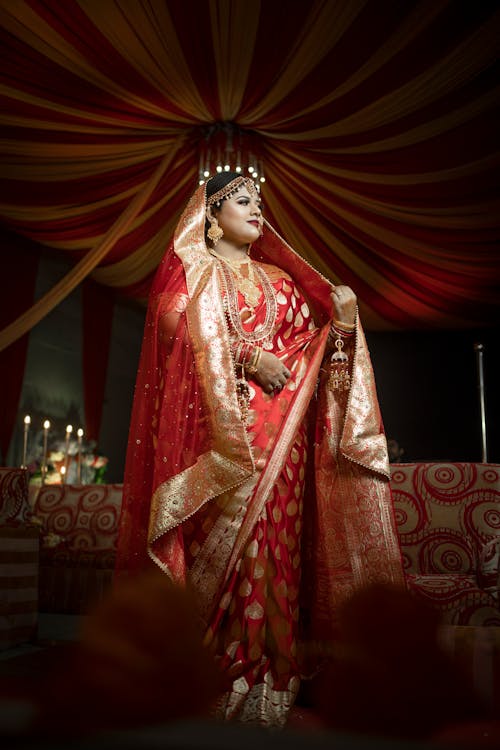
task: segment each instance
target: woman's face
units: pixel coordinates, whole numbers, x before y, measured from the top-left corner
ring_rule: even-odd
[[[247,245],[257,240],[261,233],[263,221],[262,214],[262,205],[258,195],[251,195],[246,187],[242,186],[234,195],[222,201],[221,210],[212,211],[224,233],[224,240],[239,247],[243,245]]]

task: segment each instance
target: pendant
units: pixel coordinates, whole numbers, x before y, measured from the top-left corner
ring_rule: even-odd
[[[238,280],[237,285],[239,290],[242,294],[244,298],[247,305],[252,308],[255,308],[259,301],[261,296],[261,291],[250,279],[243,277]]]

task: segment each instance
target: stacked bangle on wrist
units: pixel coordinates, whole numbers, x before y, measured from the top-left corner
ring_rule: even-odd
[[[236,365],[244,369],[247,373],[252,374],[257,372],[260,359],[262,353],[262,349],[245,342],[239,342],[236,347],[234,354],[234,360]]]
[[[328,345],[331,347],[335,346],[337,340],[344,340],[352,338],[354,335],[354,331],[347,332],[338,330],[332,323],[328,336]]]
[[[259,347],[254,347],[250,358],[249,362],[244,366],[246,371],[250,374],[253,374],[257,372],[260,359],[263,350]]]
[[[336,333],[343,336],[348,336],[353,335],[355,331],[356,325],[355,323],[350,324],[333,319],[333,327]]]
[[[354,336],[356,324],[344,323],[333,319],[328,336],[328,343],[330,347],[336,346],[336,341],[339,340],[348,339]]]

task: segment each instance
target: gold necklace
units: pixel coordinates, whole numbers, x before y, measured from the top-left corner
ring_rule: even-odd
[[[243,296],[247,306],[253,310],[258,303],[261,297],[261,291],[255,282],[255,278],[254,265],[250,257],[245,258],[241,260],[230,259],[218,253],[214,250],[210,248],[209,252],[220,261],[226,265],[232,272],[236,280],[236,286]],[[247,265],[248,271],[248,276],[242,275],[241,268],[243,265]]]
[[[242,324],[238,301],[238,291],[235,281],[235,277],[228,266],[217,259],[224,296],[224,307],[228,324],[239,340],[266,348],[271,348],[273,335],[278,311],[278,305],[275,291],[265,271],[259,266],[254,266],[261,281],[266,310],[264,322],[258,325],[251,331],[245,330]]]

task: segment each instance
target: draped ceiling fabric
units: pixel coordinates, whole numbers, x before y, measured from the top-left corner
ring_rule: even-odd
[[[133,297],[144,297],[183,206],[197,184],[204,129],[212,123],[231,122],[250,134],[253,150],[264,163],[266,179],[262,192],[268,218],[302,255],[335,282],[347,283],[356,290],[367,329],[441,328],[491,325],[500,319],[498,147],[500,13],[491,2],[338,0],[291,3],[257,0],[182,0],[0,0],[2,59],[0,72],[2,185],[0,191],[0,222],[8,229],[64,253],[80,267],[80,275],[55,291],[47,311],[89,272],[95,281]],[[128,217],[111,243],[101,244],[128,209]],[[23,332],[37,321],[28,315]]]

